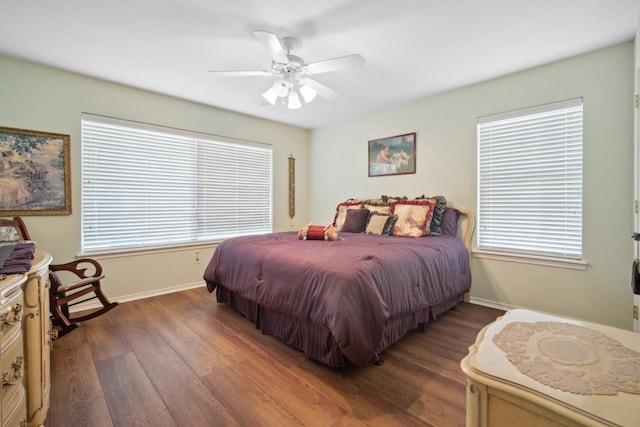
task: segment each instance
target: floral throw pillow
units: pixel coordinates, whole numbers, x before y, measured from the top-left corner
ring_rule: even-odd
[[[441,225],[446,207],[447,201],[444,196],[440,196],[426,197],[423,195],[415,200],[424,199],[431,199],[434,203],[434,207],[432,216],[432,220],[430,226],[430,230],[429,235],[443,235],[443,230]]]
[[[397,217],[393,230],[393,235],[403,237],[421,237],[430,234],[430,224],[432,219],[435,202],[430,199],[423,199],[421,200],[401,200],[393,203],[391,207],[391,213]]]

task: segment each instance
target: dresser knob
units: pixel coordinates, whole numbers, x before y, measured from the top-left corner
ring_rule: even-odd
[[[8,300],[4,299],[1,301],[0,302],[0,316],[7,316],[12,310],[11,306],[7,305]]]
[[[23,363],[23,356],[19,356],[13,361],[12,366],[13,374],[11,374],[7,371],[2,371],[2,385],[15,385],[21,382],[23,370],[22,371]]]
[[[17,303],[13,309],[9,306],[3,306],[9,309],[8,313],[5,309],[0,309],[0,321],[3,330],[5,325],[12,326],[17,324],[21,322],[22,318],[22,312],[23,308],[21,304]],[[12,321],[10,321],[8,316],[12,311],[14,315]]]

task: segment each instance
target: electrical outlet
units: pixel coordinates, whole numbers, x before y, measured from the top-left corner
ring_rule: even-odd
[[[196,264],[200,264],[201,259],[200,257],[200,253],[201,252],[197,251],[195,253],[194,263]]]

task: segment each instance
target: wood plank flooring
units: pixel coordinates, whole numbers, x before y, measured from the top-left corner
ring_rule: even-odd
[[[125,303],[104,315],[86,322],[74,332],[53,342],[51,360],[52,372],[51,405],[46,425],[50,427],[69,426],[296,426],[463,426],[465,422],[465,377],[458,366],[480,329],[505,312],[464,302],[427,325],[427,333],[412,331],[384,353],[384,366],[330,368],[306,358],[304,354],[255,329],[254,325],[236,312],[215,302],[215,297],[202,288]]]

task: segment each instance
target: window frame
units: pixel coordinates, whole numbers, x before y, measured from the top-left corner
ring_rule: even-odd
[[[587,263],[584,259],[583,232],[584,103],[582,97],[481,117],[477,121],[477,174],[478,220],[474,256],[481,258],[488,258],[585,270]],[[569,246],[550,249],[528,248],[524,246],[535,246],[540,233],[534,234],[535,230],[549,231],[548,223],[543,223],[539,212],[531,213],[531,224],[523,225],[525,237],[531,236],[531,243],[517,243],[519,230],[509,222],[509,215],[514,215],[517,220],[523,206],[531,200],[540,202],[549,200],[547,204],[533,205],[542,212],[550,206],[560,210],[563,205],[566,212],[560,221],[548,216],[549,222],[564,224],[564,229],[559,228],[557,235],[569,236]],[[535,188],[532,183],[526,184],[527,178],[521,178],[523,159],[536,159],[540,162],[550,152],[552,159],[548,161],[550,165],[533,166],[531,178],[542,191],[547,191],[555,185],[563,186],[565,192],[561,201],[550,200],[549,193],[534,195],[526,202],[517,200],[519,195],[526,200],[529,196],[523,189]],[[534,157],[518,157],[519,151],[524,151],[523,147],[531,148]],[[546,141],[540,135],[547,136],[564,126],[565,135],[555,134]],[[567,155],[564,167],[565,177],[559,178],[557,172],[563,170],[559,160]],[[555,175],[553,180],[561,183],[545,183],[543,173]],[[520,135],[526,130],[533,133],[534,139]],[[483,134],[492,126],[496,136]],[[493,214],[495,219],[501,214],[505,215],[502,219],[486,220]],[[498,224],[493,230],[487,231],[493,224]],[[507,164],[517,169],[506,170]],[[563,144],[555,153],[549,147],[557,148]],[[579,158],[579,166],[571,162]],[[511,199],[507,197],[508,191],[512,191]],[[489,147],[495,152],[488,155]],[[497,236],[491,240],[491,232]],[[574,185],[578,178],[579,188]],[[491,193],[492,186],[498,189]],[[540,146],[534,150],[535,143]],[[553,164],[558,159],[558,165]]]
[[[227,238],[245,235],[270,233],[273,229],[273,147],[269,144],[237,139],[91,114],[83,112],[81,123],[82,134],[81,143],[81,253],[89,255],[131,252],[163,251],[167,249],[215,244]],[[132,132],[125,137],[108,135],[102,140],[99,134],[113,126],[122,132]],[[150,164],[146,170],[137,155],[138,150],[145,150]],[[108,182],[109,177],[130,178],[125,185]],[[130,206],[135,206],[130,225],[124,222]],[[223,168],[216,156],[234,159],[234,164],[225,163]],[[131,162],[116,163],[132,153]],[[149,184],[138,178],[149,173]],[[131,230],[131,241],[127,242],[126,228]],[[134,200],[127,206],[122,201],[127,197]],[[103,150],[100,154],[90,151],[97,147]],[[158,165],[162,165],[161,174],[156,171]],[[110,215],[115,223],[106,223]],[[88,182],[100,178],[101,182]],[[136,188],[143,192],[135,194]],[[151,225],[156,222],[155,231]]]

